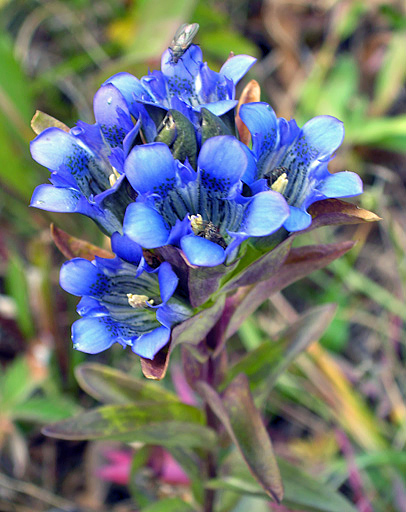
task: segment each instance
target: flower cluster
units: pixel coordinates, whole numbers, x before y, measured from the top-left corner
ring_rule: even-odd
[[[288,232],[306,229],[312,221],[306,209],[314,202],[325,198],[353,196],[362,193],[362,183],[356,174],[349,172],[330,174],[327,168],[329,161],[342,142],[344,134],[342,123],[331,116],[318,116],[299,128],[295,121],[278,118],[267,103],[248,103],[241,106],[239,115],[251,134],[252,147],[240,142],[235,126],[235,86],[255,62],[253,57],[241,55],[231,57],[218,73],[209,69],[198,46],[190,44],[177,53],[170,47],[162,56],[161,71],[153,71],[139,80],[128,73],[117,73],[103,84],[94,97],[95,125],[80,122],[68,131],[53,125],[42,131],[31,144],[32,157],[51,171],[51,184],[41,185],[34,191],[31,206],[57,212],[77,212],[92,218],[111,239],[115,259],[96,258],[92,263],[79,257],[68,262],[61,269],[61,285],[67,291],[82,298],[77,310],[83,318],[73,324],[72,334],[75,348],[90,353],[101,352],[116,342],[129,347],[140,356],[151,359],[170,339],[172,326],[197,313],[188,303],[187,282],[182,282],[184,276],[160,255],[151,267],[144,259],[143,250],[151,254],[163,247],[172,246],[190,268],[215,267],[225,275],[253,240],[268,236],[283,228]]]

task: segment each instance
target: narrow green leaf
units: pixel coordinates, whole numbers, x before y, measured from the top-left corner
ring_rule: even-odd
[[[278,464],[284,486],[285,494],[281,504],[290,509],[311,512],[356,512],[357,510],[346,498],[329,485],[324,482],[317,480],[300,469],[278,457]],[[267,495],[250,474],[238,453],[234,452],[224,461],[222,470],[224,477],[208,481],[206,487],[213,489],[225,489],[240,494],[247,494],[268,499]]]
[[[353,247],[354,242],[349,241],[334,244],[305,246],[291,249],[289,254],[284,263],[273,277],[259,283],[247,291],[237,305],[233,307],[233,311],[230,317],[225,336],[227,339],[236,332],[244,320],[250,315],[268,298],[277,292],[289,285],[314,271],[324,267],[344,254]]]
[[[281,350],[278,359],[273,367],[269,368],[269,373],[264,383],[263,398],[266,399],[274,386],[277,379],[301,353],[305,351],[312,342],[318,341],[330,324],[336,311],[336,304],[326,304],[314,308],[299,318],[294,324],[290,326],[280,342]]]
[[[38,381],[32,378],[30,370],[26,358],[22,357],[18,357],[9,365],[6,371],[2,376],[0,388],[0,393],[1,411],[12,409],[18,404],[24,401],[33,391],[38,385]]]
[[[165,446],[208,447],[213,445],[217,441],[214,431],[202,425],[204,421],[203,413],[199,409],[185,404],[167,403],[152,403],[140,402],[133,405],[122,405],[104,406],[81,414],[75,417],[47,426],[42,430],[45,435],[62,439],[79,440],[113,439],[128,442],[140,442]]]
[[[207,383],[200,381],[197,386],[199,392],[224,426],[239,450],[253,475],[266,491],[275,501],[280,502],[283,497],[283,489],[279,471],[273,451],[272,444],[259,412],[255,405],[250,392],[248,378],[241,373],[226,389],[222,397],[211,387]]]
[[[69,417],[78,412],[79,408],[76,404],[61,397],[38,397],[34,396],[26,401],[13,407],[12,414],[14,419],[43,423],[62,420]]]
[[[128,375],[120,371],[107,366],[96,363],[84,363],[75,369],[75,375],[80,387],[95,399],[108,404],[123,404],[141,401],[168,402],[179,402],[178,397],[174,394],[155,384],[148,381],[135,378]]]

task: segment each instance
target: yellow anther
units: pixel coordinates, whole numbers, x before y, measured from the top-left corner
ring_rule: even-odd
[[[117,170],[113,167],[113,172],[109,177],[109,182],[111,187],[113,187],[117,180],[120,176],[120,175]]]
[[[276,181],[272,184],[271,189],[282,194],[284,193],[286,189],[288,184],[288,180],[287,175],[288,174],[284,173],[282,175],[278,177]]]
[[[154,303],[153,299],[149,299],[148,296],[144,295],[140,295],[128,293],[127,296],[129,305],[134,308],[138,309],[147,307],[147,302],[151,305],[155,304]]]

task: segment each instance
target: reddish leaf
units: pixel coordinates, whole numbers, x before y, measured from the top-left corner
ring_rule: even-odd
[[[292,249],[284,263],[277,273],[267,280],[260,282],[256,286],[248,287],[240,292],[240,296],[238,301],[234,301],[231,305],[233,311],[230,315],[230,320],[224,337],[228,338],[236,332],[245,319],[249,316],[270,296],[314,271],[324,267],[336,259],[340,257],[353,247],[354,242],[348,241],[334,244],[305,246]]]
[[[279,503],[283,497],[283,487],[279,471],[273,451],[272,444],[259,412],[255,405],[249,389],[249,383],[247,377],[243,374],[239,374],[226,389],[222,397],[207,383],[200,381],[197,385],[198,390],[225,428],[242,455],[252,474],[270,496]]]
[[[240,138],[241,142],[249,146],[251,140],[251,136],[248,129],[239,116],[239,110],[242,104],[260,101],[261,92],[260,87],[257,81],[251,80],[242,91],[237,108],[236,125]]]
[[[98,247],[84,240],[79,239],[70,235],[57,227],[53,224],[51,224],[51,235],[55,244],[64,256],[69,259],[77,257],[81,257],[90,261],[94,260],[96,255],[103,258],[114,258],[114,254],[110,251]]]
[[[305,231],[310,231],[319,227],[330,225],[353,224],[378,221],[382,219],[370,211],[357,207],[356,205],[337,199],[328,199],[316,202],[311,205],[308,210],[313,219],[310,227]]]

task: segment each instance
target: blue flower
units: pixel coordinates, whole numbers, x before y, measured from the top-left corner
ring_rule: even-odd
[[[77,312],[83,317],[72,325],[72,337],[75,348],[86,353],[95,354],[107,349],[117,342],[123,346],[130,346],[135,353],[144,358],[152,359],[157,352],[169,342],[172,325],[191,316],[191,310],[173,295],[179,281],[168,262],[163,262],[158,269],[152,270],[144,263],[141,247],[115,232],[112,238],[112,246],[117,256],[113,259],[97,258],[91,262],[85,259],[75,258],[65,263],[61,268],[60,283],[65,290],[74,295],[82,297],[78,305]]]
[[[341,144],[344,137],[343,123],[331,116],[318,116],[307,122],[301,129],[294,120],[288,121],[282,118],[278,119],[270,106],[265,103],[249,103],[242,106],[240,110],[241,119],[250,131],[252,138],[252,155],[256,165],[250,164],[242,180],[250,186],[253,194],[270,189],[280,192],[287,200],[290,210],[290,215],[283,225],[289,231],[297,231],[307,228],[311,223],[311,217],[307,212],[307,208],[316,201],[328,198],[350,197],[362,194],[362,182],[357,174],[347,171],[330,174],[327,167],[334,153]]]
[[[120,93],[112,85],[103,91],[104,97],[96,96],[95,101],[96,118],[100,123],[90,125],[80,122],[68,132],[56,127],[47,128],[31,142],[31,154],[36,161],[51,171],[50,184],[44,184],[37,187],[32,195],[31,206],[54,212],[78,212],[95,220],[106,233],[111,234],[116,231],[121,231],[125,208],[135,198],[128,195],[129,188],[125,177],[121,172],[126,153],[130,150],[131,144],[138,131],[139,126],[134,127],[129,114],[125,112],[126,104]],[[106,93],[113,99],[111,109],[105,108],[109,103]],[[123,147],[116,148],[119,143]]]
[[[170,48],[163,53],[161,61],[161,71],[153,71],[139,80],[131,74],[122,72],[115,75],[108,79],[105,84],[113,84],[124,96],[134,117],[141,120],[146,133],[145,137],[148,142],[152,142],[156,135],[155,128],[147,113],[148,106],[159,107],[166,110],[173,109],[182,113],[197,127],[199,118],[198,114],[203,106],[208,109],[214,114],[220,116],[234,108],[238,102],[235,98],[235,86],[255,62],[255,58],[245,55],[240,55],[230,58],[222,67],[219,73],[210,70],[207,64],[202,62],[202,51],[197,45],[191,45],[175,63]]]
[[[125,174],[138,195],[137,200],[128,206],[124,220],[123,231],[131,239],[148,249],[169,245],[180,247],[192,265],[203,266],[215,266],[235,257],[239,245],[247,238],[265,236],[277,231],[289,215],[289,207],[281,194],[271,191],[263,191],[250,198],[244,198],[241,194],[242,185],[241,178],[246,172],[248,164],[247,148],[233,136],[220,136],[208,139],[201,148],[197,163],[197,173],[188,164],[184,165],[173,158],[168,147],[161,143],[153,143],[135,147],[129,155],[125,163]]]

